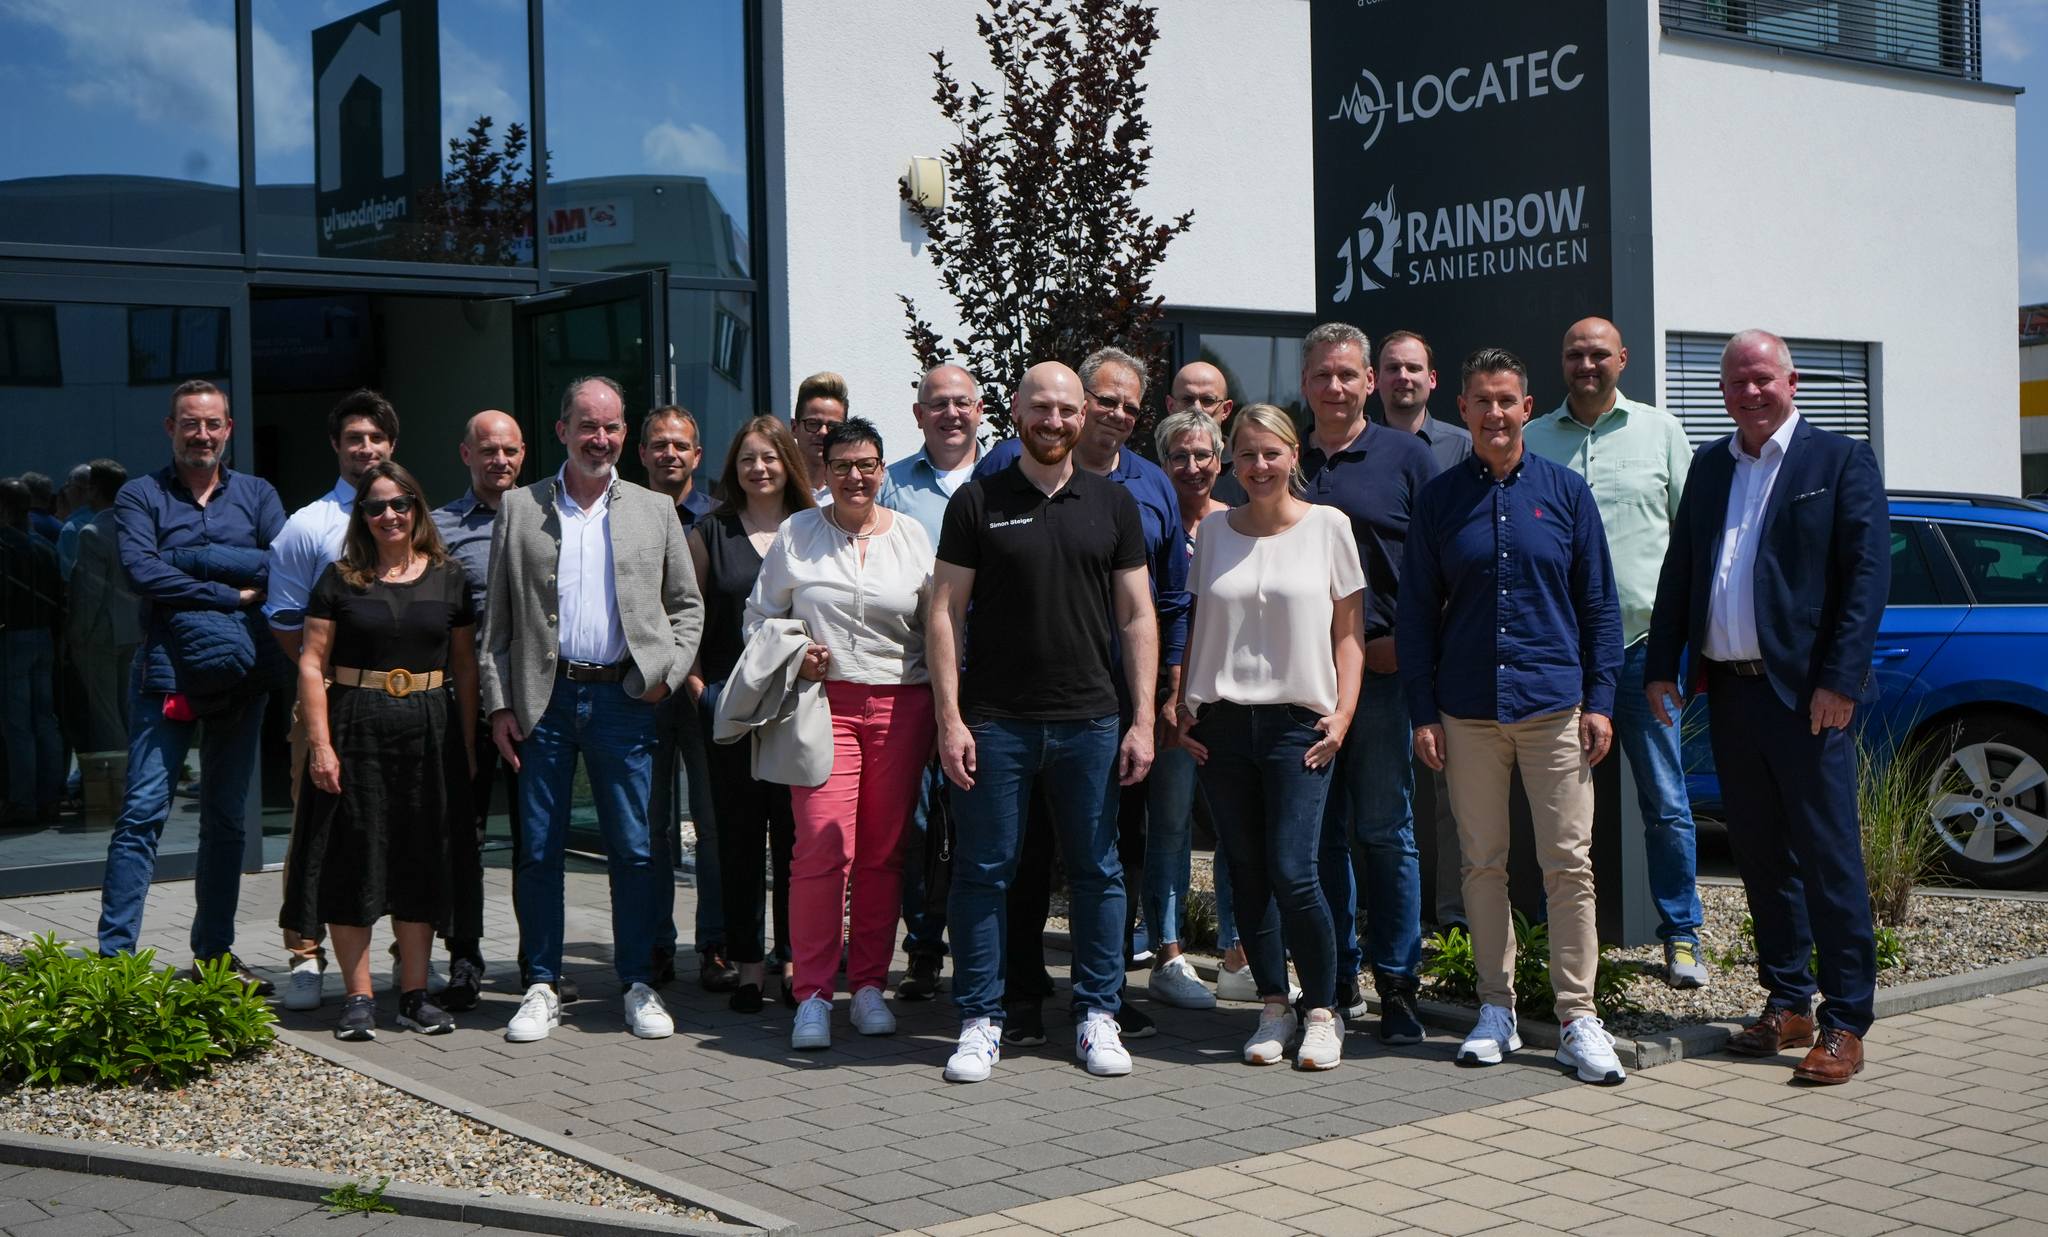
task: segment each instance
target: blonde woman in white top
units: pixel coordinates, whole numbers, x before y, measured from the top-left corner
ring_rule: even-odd
[[[1243,1051],[1248,1064],[1276,1063],[1299,1027],[1298,1069],[1329,1069],[1340,1063],[1344,1023],[1335,1007],[1337,954],[1334,924],[1318,877],[1318,850],[1333,764],[1353,716],[1363,668],[1362,625],[1365,578],[1349,521],[1341,512],[1300,498],[1299,437],[1288,414],[1268,403],[1240,410],[1231,437],[1234,471],[1250,498],[1246,506],[1203,518],[1189,582],[1195,603],[1184,677],[1182,744],[1193,754],[1227,854],[1237,924],[1263,1006],[1258,1027]],[[1286,960],[1291,953],[1301,979],[1303,1017],[1289,1005]]]
[[[875,502],[884,478],[882,440],[870,421],[852,417],[826,431],[824,454],[830,506],[796,513],[784,522],[766,555],[747,609],[747,630],[767,619],[793,617],[804,621],[812,641],[799,674],[824,683],[833,718],[833,770],[824,785],[791,788],[796,828],[789,893],[795,994],[799,1003],[790,1041],[795,1049],[829,1048],[835,977],[845,939],[853,1025],[862,1035],[892,1034],[896,1023],[882,996],[901,902],[901,842],[935,738],[935,717],[925,662],[925,624],[935,553],[924,528]],[[852,887],[851,928],[842,935],[849,879]]]

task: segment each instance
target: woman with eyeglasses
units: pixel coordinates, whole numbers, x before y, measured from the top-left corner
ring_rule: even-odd
[[[743,651],[745,606],[784,519],[815,507],[805,465],[790,429],[772,415],[752,417],[734,434],[714,492],[720,505],[692,528],[687,537],[706,613],[697,663],[685,686],[700,710],[705,734],[711,733],[717,700]],[[740,981],[727,1000],[732,1011],[750,1014],[762,1010],[768,904],[779,949],[786,953],[790,944],[788,882],[793,831],[789,787],[753,778],[750,743],[707,745],[719,858],[721,899],[729,960],[738,968]],[[787,975],[782,976],[785,1000],[794,1009]]]
[[[1329,1070],[1341,1062],[1344,1028],[1336,1002],[1336,928],[1321,888],[1318,864],[1321,824],[1335,760],[1355,710],[1363,670],[1362,623],[1365,577],[1349,521],[1337,510],[1303,500],[1299,435],[1288,413],[1270,404],[1254,404],[1236,414],[1231,439],[1236,474],[1250,496],[1246,506],[1204,518],[1188,586],[1196,597],[1177,734],[1196,762],[1226,850],[1238,923],[1264,1010],[1243,1054],[1250,1064],[1278,1063],[1299,1028],[1298,1069]],[[1289,1000],[1288,954],[1299,972],[1304,1016],[1299,1018]]]
[[[765,620],[794,617],[803,622],[812,640],[799,674],[823,683],[832,714],[833,770],[822,786],[791,788],[796,834],[790,876],[790,913],[798,1007],[790,1041],[794,1049],[829,1048],[836,974],[844,941],[853,1027],[863,1035],[891,1034],[896,1023],[882,996],[901,905],[901,843],[935,739],[936,721],[925,661],[925,619],[936,553],[922,525],[875,502],[883,481],[883,441],[872,423],[856,416],[828,429],[822,446],[831,505],[791,515],[770,547],[746,611],[749,631]],[[851,879],[851,923],[846,922]]]
[[[424,494],[408,470],[389,461],[371,467],[359,484],[340,559],[325,570],[309,597],[298,669],[300,709],[310,749],[287,861],[281,926],[314,937],[326,926],[347,993],[334,1034],[345,1041],[374,1039],[376,1018],[368,953],[373,923],[389,915],[399,949],[399,1026],[429,1035],[452,1031],[455,1020],[427,998],[427,972],[434,934],[451,928],[451,822],[468,821],[478,696],[474,612],[463,571],[449,556],[429,516]]]

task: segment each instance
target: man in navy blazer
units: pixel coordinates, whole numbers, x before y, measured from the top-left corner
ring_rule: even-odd
[[[1697,451],[1660,576],[1646,658],[1646,696],[1661,721],[1677,715],[1681,650],[1690,650],[1695,679],[1709,690],[1711,739],[1728,815],[1728,833],[1755,924],[1760,982],[1770,993],[1764,1015],[1730,1041],[1730,1051],[1761,1057],[1812,1044],[1794,1074],[1812,1084],[1846,1083],[1863,1065],[1862,1039],[1874,1018],[1875,946],[1856,807],[1856,749],[1849,727],[1857,705],[1873,696],[1872,653],[1890,582],[1886,498],[1877,462],[1868,446],[1802,421],[1794,405],[1798,376],[1782,339],[1761,330],[1735,335],[1722,354],[1720,389],[1737,431]],[[1821,1003],[1817,1018],[1810,1012],[1817,985],[1808,965],[1817,948]]]

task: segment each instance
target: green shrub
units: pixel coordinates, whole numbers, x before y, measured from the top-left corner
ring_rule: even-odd
[[[19,966],[0,966],[0,1083],[129,1085],[152,1081],[178,1087],[210,1068],[212,1062],[265,1046],[273,1040],[273,1013],[224,959],[204,964],[196,981],[154,964],[154,951],[108,957],[71,955],[52,935],[39,936],[24,951]]]
[[[1181,943],[1184,949],[1192,951],[1212,951],[1217,943],[1218,925],[1214,893],[1191,892],[1182,908]]]
[[[1514,915],[1516,954],[1513,982],[1517,1007],[1548,1018],[1556,999],[1550,976],[1547,924],[1532,922],[1518,910]],[[1430,981],[1437,994],[1456,1001],[1477,1003],[1478,973],[1471,942],[1464,928],[1453,928],[1434,934],[1426,942],[1421,974]],[[1639,1011],[1641,1006],[1628,991],[1639,969],[1634,964],[1611,959],[1603,948],[1596,972],[1594,1003],[1602,1019]]]
[[[1960,769],[1942,759],[1954,745],[1954,729],[1925,733],[1886,752],[1883,746],[1857,739],[1857,800],[1864,864],[1874,923],[1895,928],[1907,923],[1913,889],[1937,876],[1944,847],[1929,808],[1933,799],[1962,792],[1968,785]]]

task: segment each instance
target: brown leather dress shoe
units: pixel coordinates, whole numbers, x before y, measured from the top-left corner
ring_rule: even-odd
[[[1821,1085],[1839,1085],[1848,1081],[1863,1068],[1864,1058],[1861,1038],[1853,1032],[1824,1026],[1818,1033],[1818,1040],[1795,1070],[1795,1077],[1809,1083]]]
[[[1804,1047],[1814,1042],[1816,1024],[1811,1016],[1774,1005],[1768,1005],[1762,1015],[1750,1026],[1732,1036],[1727,1045],[1727,1051],[1740,1055],[1763,1057],[1773,1056],[1788,1048]]]

